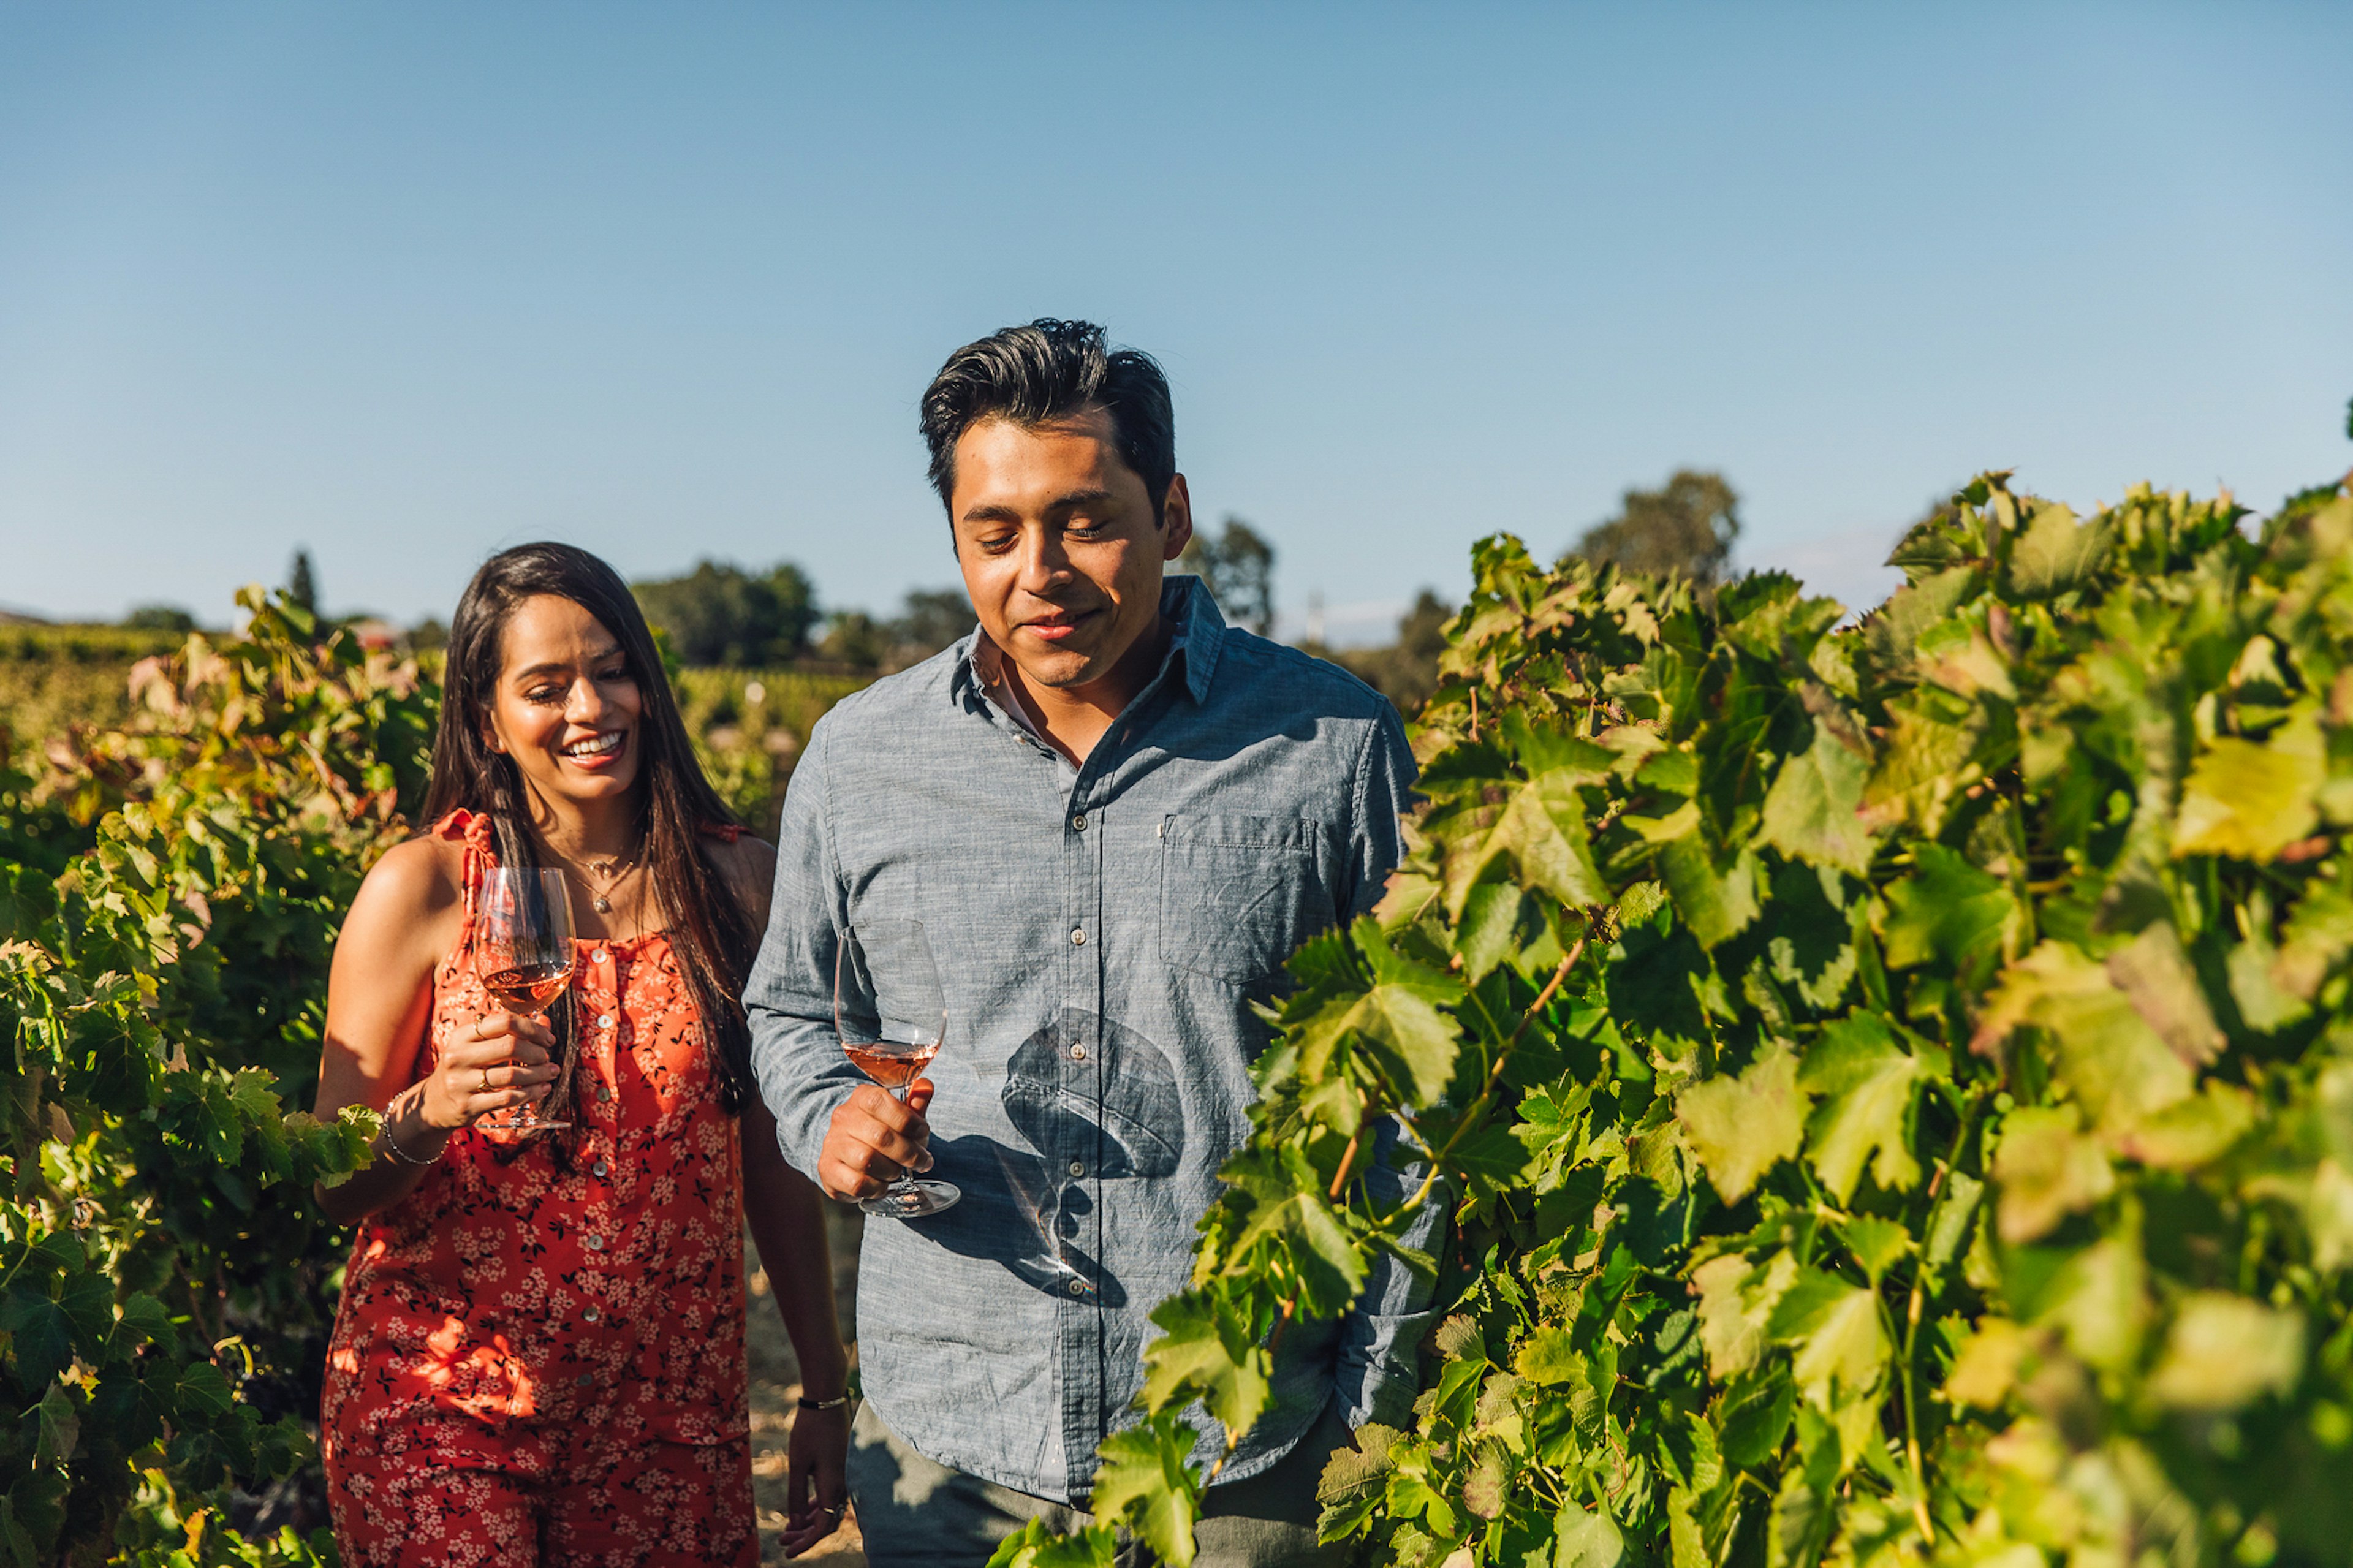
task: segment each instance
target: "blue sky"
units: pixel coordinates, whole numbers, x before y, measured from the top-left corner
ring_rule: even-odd
[[[682,571],[699,556],[802,563],[828,604],[881,608],[955,574],[913,423],[923,382],[956,343],[1035,314],[1087,315],[1162,359],[1177,394],[1179,457],[1202,514],[1246,516],[1279,547],[1278,596],[1294,618],[1317,595],[1340,637],[1373,637],[1422,583],[1461,592],[1471,541],[1509,528],[1547,554],[1680,464],[1721,468],[1744,497],[1741,564],[1786,567],[1854,604],[1883,593],[1888,543],[1930,498],[1983,467],[2017,466],[2027,487],[2086,506],[2135,481],[2235,492],[2256,507],[2353,464],[2343,425],[2353,387],[2353,6],[872,6],[46,5],[0,1],[0,604],[93,618],[165,600],[225,621],[237,583],[280,579],[297,543],[311,549],[329,606],[444,616],[474,564],[498,545],[552,534],[597,549],[632,576]]]

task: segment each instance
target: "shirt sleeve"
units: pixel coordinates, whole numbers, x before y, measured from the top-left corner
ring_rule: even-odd
[[[788,786],[777,835],[776,871],[766,931],[743,998],[751,1034],[754,1072],[763,1097],[776,1121],[780,1149],[788,1163],[813,1178],[832,1113],[861,1079],[839,1047],[832,1014],[832,975],[839,931],[846,921],[846,908],[828,827],[825,724],[820,721]]]
[[[1419,1383],[1419,1347],[1430,1320],[1430,1281],[1386,1254],[1372,1267],[1358,1301],[1339,1325],[1335,1389],[1351,1428],[1374,1419],[1391,1426],[1409,1426]],[[1412,805],[1417,768],[1395,709],[1383,702],[1359,769],[1347,871],[1352,881],[1344,908],[1348,920],[1371,910],[1404,851],[1399,816]],[[1423,1179],[1420,1167],[1398,1163],[1400,1127],[1392,1120],[1378,1126],[1366,1178],[1369,1196],[1384,1206],[1400,1203]],[[1427,1256],[1440,1235],[1447,1207],[1443,1184],[1430,1195],[1399,1240]]]

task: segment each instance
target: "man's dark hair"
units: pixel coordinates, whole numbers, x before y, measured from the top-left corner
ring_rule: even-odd
[[[1025,325],[1008,327],[955,351],[936,374],[921,401],[921,426],[930,454],[929,477],[944,505],[951,505],[955,443],[971,426],[990,416],[1032,426],[1100,408],[1109,416],[1118,456],[1142,479],[1158,519],[1176,469],[1171,398],[1166,379],[1155,361],[1137,349],[1109,349],[1104,330],[1093,323],[1042,318]]]

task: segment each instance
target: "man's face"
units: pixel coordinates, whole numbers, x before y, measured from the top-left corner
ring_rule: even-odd
[[[1156,629],[1163,563],[1178,555],[1193,531],[1182,476],[1173,481],[1159,522],[1143,480],[1118,455],[1108,414],[1091,412],[1030,427],[996,417],[975,424],[956,442],[950,511],[962,575],[981,626],[1032,685],[1069,690],[1103,679]]]

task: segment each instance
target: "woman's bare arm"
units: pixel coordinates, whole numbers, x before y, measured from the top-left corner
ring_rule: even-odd
[[[419,838],[390,850],[365,879],[338,937],[330,973],[327,1016],[316,1115],[331,1121],[347,1105],[365,1105],[385,1115],[374,1163],[336,1186],[317,1191],[322,1206],[339,1223],[352,1223],[405,1198],[440,1154],[449,1131],[497,1109],[539,1099],[554,1073],[546,1051],[552,1041],[543,1025],[494,1013],[476,1026],[477,1039],[456,1043],[425,1080],[411,1082],[431,1014],[433,968],[459,936],[462,921],[461,849],[435,840]]]

